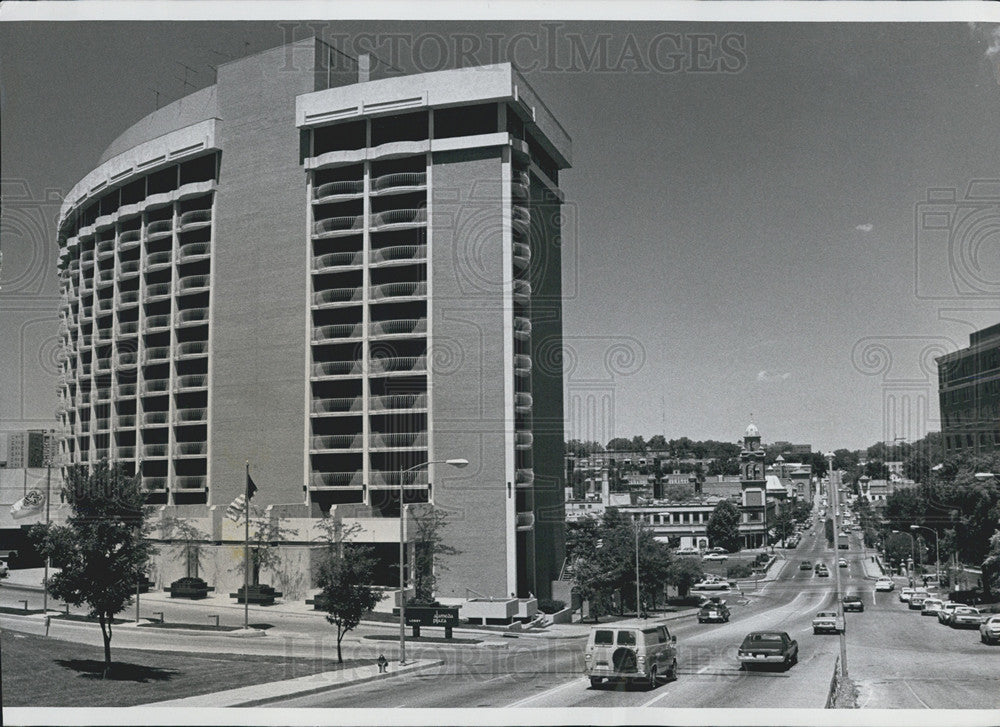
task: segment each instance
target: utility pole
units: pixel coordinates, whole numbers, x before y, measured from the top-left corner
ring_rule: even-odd
[[[636,588],[636,598],[637,618],[641,617],[640,594],[640,582],[639,559],[639,534],[641,526],[641,521],[636,521],[635,538],[635,566]]]
[[[829,489],[832,514],[834,554],[835,559],[839,558],[839,535],[838,518],[840,475],[839,471],[834,472],[833,465],[834,454],[830,452],[826,456],[829,461]],[[846,679],[848,675],[846,644],[846,615],[843,608],[840,569],[836,563],[832,563],[835,574],[835,596],[839,614],[844,627],[840,634],[840,663],[841,677]]]

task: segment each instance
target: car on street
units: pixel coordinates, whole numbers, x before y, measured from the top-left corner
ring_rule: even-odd
[[[980,627],[981,642],[988,644],[995,644],[1000,643],[1000,615],[992,615],[984,619]]]
[[[0,578],[5,578],[9,576],[9,568],[8,564],[4,561],[0,561]]]
[[[746,671],[759,664],[777,664],[782,665],[787,669],[798,662],[798,644],[796,640],[791,638],[787,632],[765,631],[750,632],[744,639],[737,653],[737,658]]]
[[[953,628],[978,628],[983,622],[982,616],[977,608],[969,606],[959,606],[954,611],[949,621],[949,626]]]
[[[908,603],[908,608],[911,610],[921,610],[926,599],[930,597],[926,591],[922,591],[918,589],[911,594]]]
[[[702,556],[702,560],[707,561],[724,561],[728,559],[728,555],[721,553],[709,552]]]
[[[800,562],[799,570],[812,570],[812,563],[808,560],[804,560]]]
[[[643,682],[650,688],[655,688],[660,680],[677,678],[677,649],[676,636],[672,636],[665,625],[656,625],[644,620],[633,619],[611,624],[594,625],[590,630],[584,656],[584,669],[592,687],[599,687],[603,681]]]
[[[813,634],[828,633],[838,633],[844,630],[844,621],[840,615],[835,611],[820,611],[812,621]]]
[[[702,605],[698,614],[698,623],[717,622],[728,622],[730,618],[731,613],[727,606],[723,602],[715,600],[712,600]]]
[[[846,568],[848,567],[848,563],[846,559],[841,557],[838,561],[838,567],[842,568]]]
[[[864,612],[864,604],[860,596],[853,594],[848,594],[842,597],[843,611],[853,611]]]
[[[829,577],[829,571],[826,566],[821,564],[820,566],[816,568],[815,576],[820,577]]]
[[[937,612],[937,616],[939,623],[948,625],[955,609],[965,605],[961,603],[952,601],[945,601]]]
[[[716,547],[710,548],[707,552],[711,553],[715,553],[726,554],[728,551],[724,548],[720,547]]]
[[[894,590],[894,582],[890,578],[883,577],[876,579],[875,588],[876,591],[888,591],[890,592]]]
[[[691,546],[684,546],[686,547],[681,547],[676,550],[674,554],[681,555],[698,555],[699,553],[698,549]]]
[[[898,598],[900,602],[908,602],[913,593],[914,589],[909,587],[905,587],[900,590]]]
[[[706,576],[703,580],[696,583],[691,587],[691,591],[720,591],[727,592],[731,591],[731,586],[729,582],[717,576]]]
[[[936,616],[938,612],[945,602],[938,598],[929,597],[924,600],[921,612],[921,616]]]

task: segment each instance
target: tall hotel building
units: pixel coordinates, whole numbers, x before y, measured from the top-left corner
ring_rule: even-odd
[[[219,66],[215,84],[162,108],[123,132],[65,199],[59,226],[64,371],[59,383],[64,461],[86,465],[107,457],[138,468],[160,515],[186,519],[204,534],[202,577],[220,590],[237,585],[242,530],[223,517],[227,505],[243,491],[246,460],[259,490],[253,503],[297,532],[284,546],[283,572],[261,577],[294,595],[307,593],[316,519],[331,513],[358,527],[353,540],[372,544],[380,561],[379,582],[394,585],[399,546],[400,488],[406,503],[428,503],[449,514],[444,540],[458,551],[439,575],[440,597],[549,595],[564,558],[560,209],[559,170],[569,167],[570,139],[518,72],[509,63],[371,80],[364,56],[348,74],[333,67],[330,46],[310,38]],[[161,583],[185,575],[164,547],[155,574]],[[399,482],[402,469],[450,458],[468,459],[464,470],[433,463]]]
[[[1000,322],[970,334],[968,347],[937,358],[939,399],[944,449],[947,455],[962,454],[985,455],[1000,450]]]

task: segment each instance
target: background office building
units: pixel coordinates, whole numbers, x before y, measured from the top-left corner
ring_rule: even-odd
[[[400,470],[436,460],[467,458],[471,465],[461,470],[434,464],[402,480],[404,503],[430,503],[450,516],[444,539],[459,552],[440,575],[440,596],[547,596],[563,560],[562,367],[539,364],[533,353],[561,347],[560,170],[569,166],[570,138],[520,74],[508,64],[375,79],[364,56],[348,74],[331,62],[335,50],[311,38],[219,66],[216,83],[156,111],[122,133],[65,199],[60,225],[64,367],[59,389],[66,461],[87,464],[108,457],[138,468],[161,514],[185,518],[204,532],[206,558],[200,575],[219,589],[238,584],[232,547],[243,535],[222,513],[243,488],[246,460],[259,490],[253,504],[297,531],[285,553],[283,573],[263,576],[294,595],[307,589],[315,520],[328,512],[360,527],[355,539],[375,548],[384,585],[394,585],[400,509]],[[158,584],[183,575],[169,556],[161,556]]]
[[[1000,323],[971,333],[968,347],[937,358],[940,408],[942,421],[942,432],[945,450],[949,454],[963,453],[979,454],[1000,450]]]

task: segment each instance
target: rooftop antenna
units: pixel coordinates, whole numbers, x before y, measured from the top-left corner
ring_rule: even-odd
[[[190,86],[195,90],[195,85],[188,81],[188,72],[195,73],[193,74],[197,75],[198,71],[191,67],[185,64],[178,61],[174,61],[179,65],[181,65],[184,70],[184,74],[182,80],[184,87]]]

